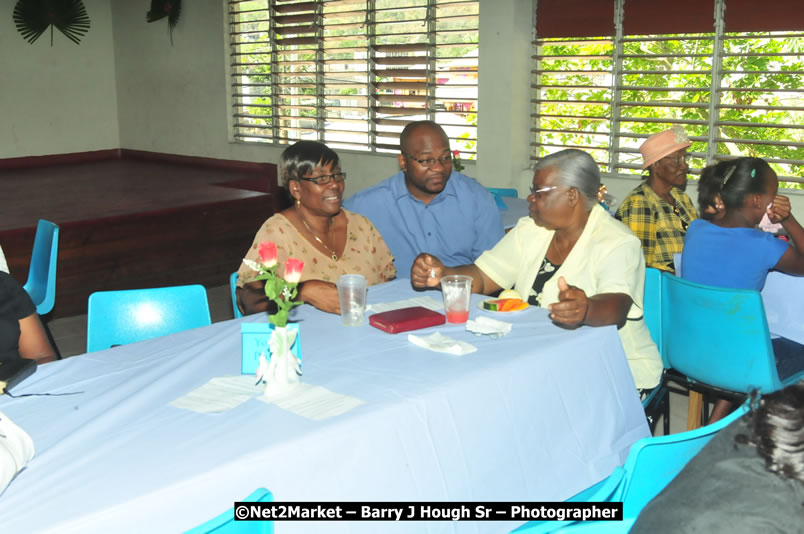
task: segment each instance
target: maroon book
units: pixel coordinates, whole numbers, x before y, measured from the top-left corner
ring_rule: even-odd
[[[420,306],[415,306],[374,314],[369,317],[369,324],[388,333],[397,333],[415,330],[443,324],[446,322],[446,317],[442,314]]]

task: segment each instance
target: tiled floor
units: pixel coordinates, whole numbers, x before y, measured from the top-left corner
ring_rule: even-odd
[[[62,318],[50,321],[48,325],[63,357],[67,357],[82,354],[86,351],[86,332],[87,328],[86,315]],[[212,321],[217,322],[233,318],[232,304],[228,285],[211,288],[207,289]],[[688,400],[687,396],[671,393],[670,397],[671,433],[675,433],[686,430]],[[662,421],[658,421],[657,430],[657,435],[661,434]]]

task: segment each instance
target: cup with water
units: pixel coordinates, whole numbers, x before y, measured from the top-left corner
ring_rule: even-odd
[[[343,325],[348,326],[360,326],[363,322],[366,305],[366,298],[368,282],[364,275],[356,274],[344,274],[339,277],[336,283]]]

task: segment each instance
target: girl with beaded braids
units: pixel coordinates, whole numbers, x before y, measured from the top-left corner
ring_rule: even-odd
[[[691,223],[686,234],[682,256],[683,278],[699,283],[713,286],[760,291],[764,285],[768,272],[773,269],[796,275],[804,275],[804,230],[792,214],[789,199],[778,194],[778,179],[771,167],[763,159],[743,157],[718,163],[705,169],[701,176],[700,190],[708,191],[707,197],[722,205],[722,214],[710,221],[699,219]],[[772,340],[779,378],[784,379],[804,369],[804,346],[782,337]],[[781,223],[790,236],[794,246],[756,228],[766,213],[772,223]],[[713,421],[725,416],[731,410],[731,403],[719,399],[712,414]]]
[[[752,394],[751,411],[721,430],[661,493],[645,506],[629,533],[634,534],[670,532],[684,534],[705,532],[709,534],[800,533],[804,531],[804,380],[758,399],[756,391]]]

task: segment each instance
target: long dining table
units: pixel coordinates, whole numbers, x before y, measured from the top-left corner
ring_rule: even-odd
[[[240,374],[242,323],[267,322],[267,316],[259,314],[46,364],[12,391],[18,398],[0,397],[0,410],[33,437],[37,454],[0,497],[3,532],[97,532],[182,532],[218,514],[259,487],[269,488],[277,501],[561,501],[602,479],[623,462],[633,442],[650,434],[615,327],[563,329],[550,322],[545,310],[533,307],[516,313],[493,315],[478,308],[483,296],[473,294],[470,319],[483,315],[512,322],[511,332],[500,338],[473,335],[462,325],[447,324],[415,332],[423,336],[437,332],[475,346],[479,350],[460,356],[423,349],[409,342],[406,333],[388,334],[369,325],[343,327],[340,318],[303,304],[290,317],[300,325],[304,382],[364,402],[343,414],[315,421],[254,397],[225,413],[198,413],[169,404],[216,377]],[[518,526],[517,522],[442,521],[410,523],[340,522],[279,522],[276,532],[507,532]],[[441,299],[439,291],[414,292],[407,279],[369,287],[368,303],[383,303],[424,296]],[[20,397],[36,393],[72,395]]]

